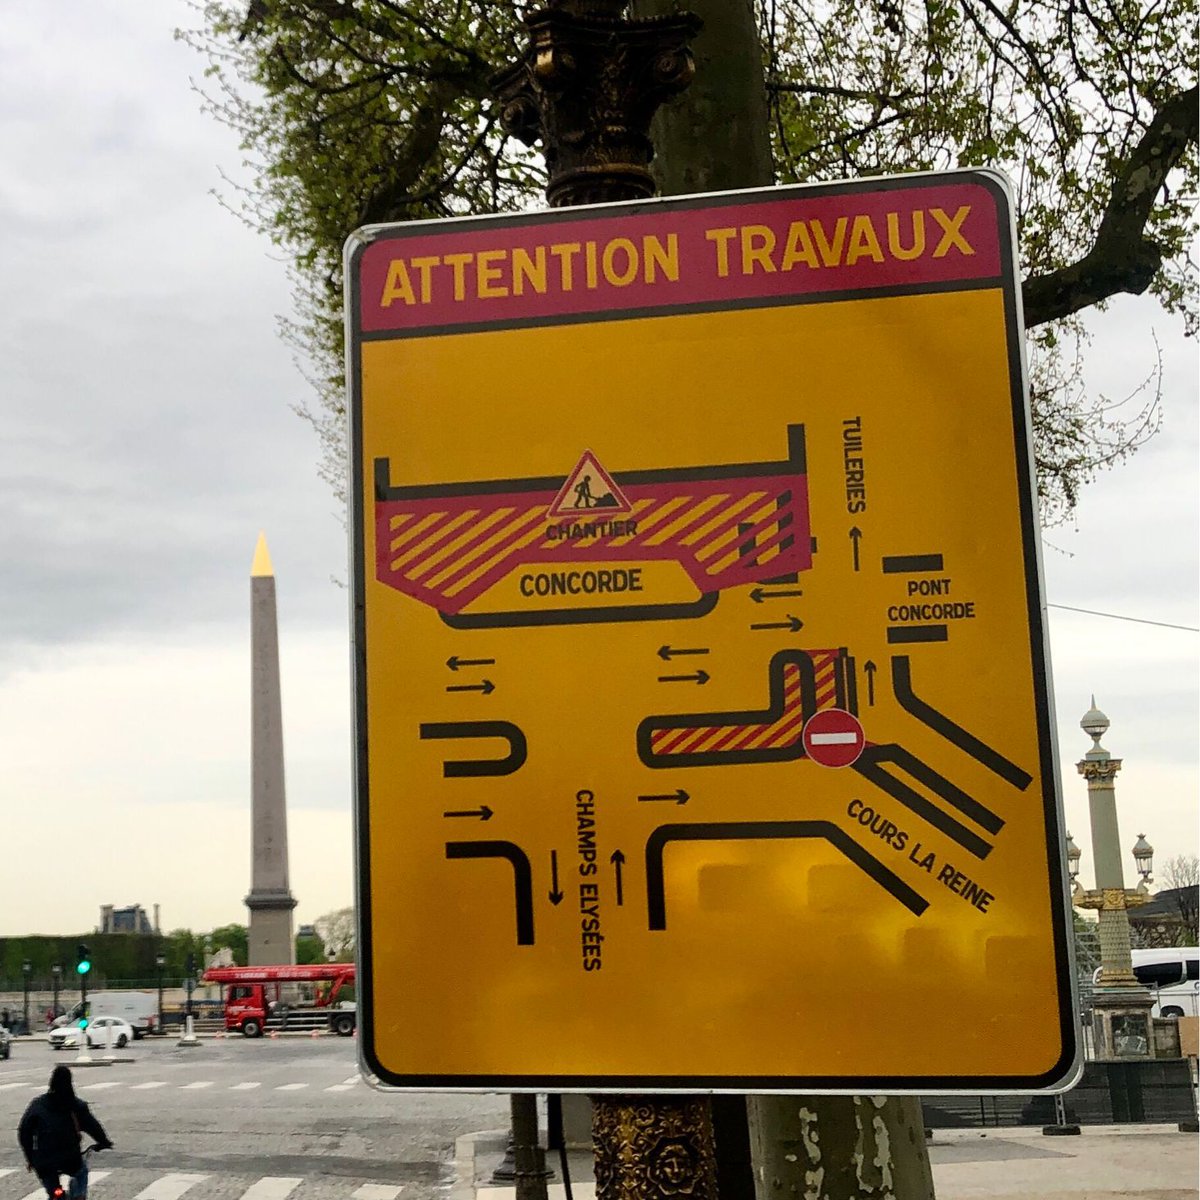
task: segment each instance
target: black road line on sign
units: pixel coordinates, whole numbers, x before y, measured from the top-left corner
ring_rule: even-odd
[[[880,751],[875,760],[882,762],[892,762],[923,784],[961,813],[992,834],[998,834],[1005,824],[1004,819],[955,785],[910,751],[899,745],[876,747]]]
[[[491,694],[495,690],[495,686],[490,680],[484,679],[481,683],[466,685],[446,685],[445,692],[451,693],[479,692],[486,696]]]
[[[527,758],[527,742],[523,732],[516,724],[501,720],[437,723],[424,723],[418,726],[421,740],[440,739],[499,738],[508,742],[510,749],[505,758],[481,760],[445,760],[443,766],[444,778],[503,776],[513,774],[523,766]]]
[[[893,690],[901,706],[918,720],[964,751],[994,773],[1019,790],[1026,790],[1033,778],[1013,762],[915,695],[911,681],[911,661],[908,655],[897,655],[892,657],[892,674]]]
[[[902,748],[892,744],[868,746],[852,765],[852,769],[951,838],[976,857],[984,859],[991,853],[992,845],[934,804],[926,797],[887,771],[884,764],[891,762],[905,770],[944,799],[949,798],[944,794],[951,789],[961,797],[965,795]]]
[[[450,860],[492,858],[502,858],[509,862],[513,868],[517,945],[534,945],[534,923],[531,867],[528,857],[517,845],[508,841],[483,841],[446,842],[446,857]]]
[[[659,769],[677,766],[711,766],[724,764],[792,761],[806,756],[802,740],[798,735],[794,743],[784,747],[655,755],[652,748],[652,735],[657,731],[698,728],[706,726],[770,724],[784,715],[784,670],[787,665],[797,665],[801,676],[800,704],[804,713],[811,714],[817,710],[815,672],[810,657],[802,651],[786,650],[774,654],[768,666],[769,701],[766,710],[684,714],[646,717],[639,723],[636,738],[638,756],[644,765]]]
[[[927,555],[887,556],[882,557],[882,569],[884,574],[901,573],[915,573],[940,572],[944,570],[942,554],[925,554]]]
[[[944,642],[948,640],[948,627],[944,625],[932,625],[928,626],[889,626],[887,630],[887,640],[889,644],[898,644]]]
[[[829,821],[793,821],[735,822],[663,825],[653,831],[647,840],[645,852],[649,930],[666,929],[665,896],[663,860],[666,846],[672,841],[793,839],[818,838],[829,842],[915,915],[920,916],[928,906],[928,902],[846,832]]]
[[[488,613],[438,614],[443,623],[454,630],[463,630],[600,623],[701,618],[712,612],[719,600],[719,592],[701,594],[697,600],[672,604],[636,605],[625,608],[607,608],[603,607],[544,611],[535,610]]]
[[[551,889],[548,895],[550,902],[556,906],[564,899],[564,894],[559,889],[557,851],[553,849],[550,853],[551,863]]]
[[[869,660],[864,665],[864,671],[867,681],[868,706],[874,706],[875,702],[875,675],[877,668],[873,661]]]
[[[855,658],[849,654],[848,648],[842,647],[835,665],[835,678],[839,686],[838,698],[840,706],[854,715],[858,715],[857,668]]]
[[[475,818],[483,821],[487,821],[494,815],[492,810],[486,805],[481,805],[478,809],[468,810],[444,811],[443,818]]]
[[[447,660],[446,665],[450,670],[456,672],[461,667],[467,667],[489,665],[494,665],[496,660],[492,658],[469,659],[461,658],[455,655]]]
[[[622,851],[618,849],[613,851],[609,861],[614,865],[615,875],[615,902],[618,907],[623,906],[623,865],[625,861],[625,857]]]

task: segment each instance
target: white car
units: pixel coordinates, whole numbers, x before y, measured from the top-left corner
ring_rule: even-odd
[[[104,1049],[109,1048],[122,1049],[133,1041],[135,1035],[132,1026],[121,1018],[108,1016],[100,1016],[91,1020],[86,1031],[88,1048]],[[77,1047],[80,1042],[80,1029],[78,1023],[72,1025],[52,1030],[49,1036],[49,1043],[52,1049],[57,1050],[66,1047]]]

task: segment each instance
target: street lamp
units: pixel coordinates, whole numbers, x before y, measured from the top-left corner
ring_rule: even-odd
[[[165,957],[160,951],[155,958],[155,962],[157,973],[158,999],[158,1030],[161,1034],[165,1030],[163,997],[163,975],[165,964]]]
[[[1081,853],[1068,834],[1067,859],[1073,885],[1072,903],[1077,907],[1098,911],[1101,960],[1094,993],[1093,1018],[1097,1059],[1142,1058],[1153,1056],[1150,1019],[1153,997],[1138,981],[1133,970],[1128,910],[1149,902],[1153,849],[1140,833],[1132,852],[1142,881],[1136,891],[1125,888],[1115,794],[1115,779],[1123,761],[1112,757],[1099,741],[1111,726],[1107,716],[1096,707],[1094,695],[1090,708],[1079,723],[1094,743],[1076,767],[1087,782],[1095,873],[1095,888],[1084,889],[1078,878]]]
[[[22,963],[21,969],[23,974],[24,994],[24,1032],[27,1036],[30,1032],[30,1021],[29,1002],[30,980],[32,969],[32,965],[29,959],[25,959]]]
[[[63,968],[61,963],[55,962],[51,967],[53,992],[52,1014],[54,1019],[59,1016],[59,1001],[60,995],[61,979]]]

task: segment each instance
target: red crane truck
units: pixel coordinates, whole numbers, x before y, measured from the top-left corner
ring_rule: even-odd
[[[354,963],[328,963],[330,964],[214,967],[203,972],[202,981],[223,984],[225,1029],[249,1037],[260,1037],[266,1029],[326,1028],[342,1036],[350,1036],[356,1028],[356,1007],[348,1002],[338,1002],[343,987],[354,985],[356,976]],[[282,992],[283,985],[316,984],[312,1002],[290,1003]],[[289,992],[300,990],[292,986]]]

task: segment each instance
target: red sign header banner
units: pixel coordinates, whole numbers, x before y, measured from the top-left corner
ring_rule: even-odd
[[[357,262],[358,325],[364,335],[400,336],[475,326],[530,324],[614,313],[631,317],[658,311],[835,296],[995,280],[1001,272],[997,194],[984,177],[956,182],[914,177],[912,183],[865,184],[860,190],[814,191],[743,193],[730,201],[715,197],[678,204],[658,202],[608,217],[601,208],[516,216],[510,222],[413,224],[365,246]]]

